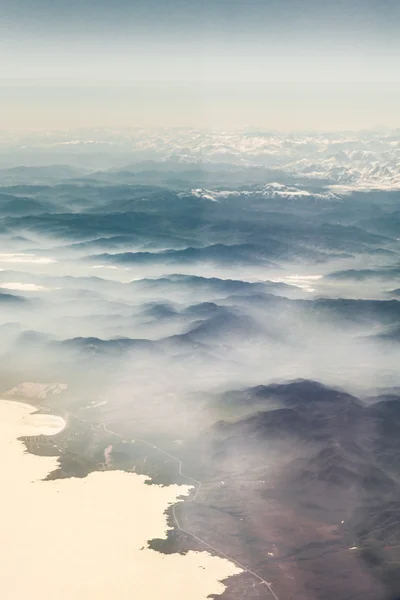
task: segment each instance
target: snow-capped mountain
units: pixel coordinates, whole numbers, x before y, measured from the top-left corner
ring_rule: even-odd
[[[343,189],[400,189],[400,130],[332,133],[296,133],[290,134],[256,131],[209,131],[186,129],[172,129],[150,130],[145,129],[111,130],[92,130],[49,132],[37,132],[26,135],[10,132],[0,134],[0,161],[10,160],[10,156],[18,156],[19,164],[28,164],[42,155],[56,157],[59,164],[77,164],[77,156],[79,166],[91,166],[95,164],[101,169],[101,157],[107,156],[107,165],[112,161],[119,168],[145,161],[174,161],[174,163],[203,165],[218,164],[262,167],[315,180],[323,180],[326,186],[339,186]],[[7,155],[1,151],[7,147]],[[25,156],[25,163],[20,159]]]
[[[228,198],[232,196],[263,196],[268,198],[299,199],[310,197],[324,199],[331,199],[336,197],[334,193],[330,191],[319,193],[309,191],[304,189],[274,182],[261,187],[248,190],[213,190],[200,188],[191,190],[192,195],[197,197],[216,202],[221,198]]]

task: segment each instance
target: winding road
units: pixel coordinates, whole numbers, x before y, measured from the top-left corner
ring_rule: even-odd
[[[183,472],[183,464],[180,459],[159,447],[147,441],[140,438],[129,439],[125,436],[109,428],[104,422],[97,425],[65,410],[65,416],[67,422],[72,418],[88,425],[95,431],[97,429],[102,429],[109,434],[131,443],[138,442],[143,444],[161,453],[177,463],[178,469],[178,474],[185,479],[191,482],[196,492],[186,501],[195,502],[202,486],[201,482]],[[279,600],[279,598],[273,589],[271,584],[260,575],[234,558],[210,544],[192,532],[182,527],[176,514],[176,506],[173,504],[171,512],[176,528],[183,533],[191,537],[218,555],[232,562],[244,572],[248,573],[258,580],[259,584],[263,585],[268,589],[269,593],[275,600]],[[51,410],[51,407],[47,406],[46,408]]]
[[[216,553],[232,562],[237,566],[257,579],[259,582],[267,587],[271,595],[277,600],[279,600],[270,583],[266,581],[263,577],[241,563],[232,557],[223,552],[207,542],[192,532],[182,527],[176,514],[175,505],[172,505],[172,515],[177,529],[183,533],[193,538],[206,547],[212,550]],[[140,438],[135,438],[130,442],[139,442],[165,455],[178,464],[178,475],[195,484],[195,494],[188,500],[194,503],[201,489],[202,483],[196,479],[183,473],[182,469],[183,465],[182,461],[177,457],[171,454],[155,445]],[[126,439],[124,436],[108,428],[106,424],[103,423],[99,425],[106,432],[122,439]]]

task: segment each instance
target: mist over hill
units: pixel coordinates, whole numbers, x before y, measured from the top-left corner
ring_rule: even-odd
[[[2,142],[0,154],[0,382],[2,395],[22,400],[38,384],[69,386],[53,396],[42,387],[29,398],[40,410],[62,416],[69,424],[58,445],[59,467],[49,478],[85,477],[89,472],[119,469],[152,476],[153,482],[193,484],[192,496],[168,511],[170,529],[166,540],[150,540],[151,547],[165,553],[207,550],[247,567],[221,595],[222,600],[274,597],[279,600],[394,600],[400,596],[400,436],[400,314],[399,131],[285,136],[266,132],[203,133],[187,130],[153,133],[100,131],[25,135],[15,133]],[[27,448],[34,453],[54,457],[54,444],[44,435]]]

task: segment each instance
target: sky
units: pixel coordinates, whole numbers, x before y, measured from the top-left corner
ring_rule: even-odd
[[[3,121],[10,127],[143,126],[245,127],[259,126],[284,130],[301,129],[360,129],[380,126],[399,127],[400,77],[400,3],[396,0],[229,0],[149,0],[143,1],[123,0],[0,0],[1,106]]]

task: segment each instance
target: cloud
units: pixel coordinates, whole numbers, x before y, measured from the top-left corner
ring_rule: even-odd
[[[12,290],[33,292],[38,291],[44,291],[49,289],[44,286],[30,283],[24,283],[10,282],[8,283],[2,283],[0,284],[0,288],[2,288]]]

